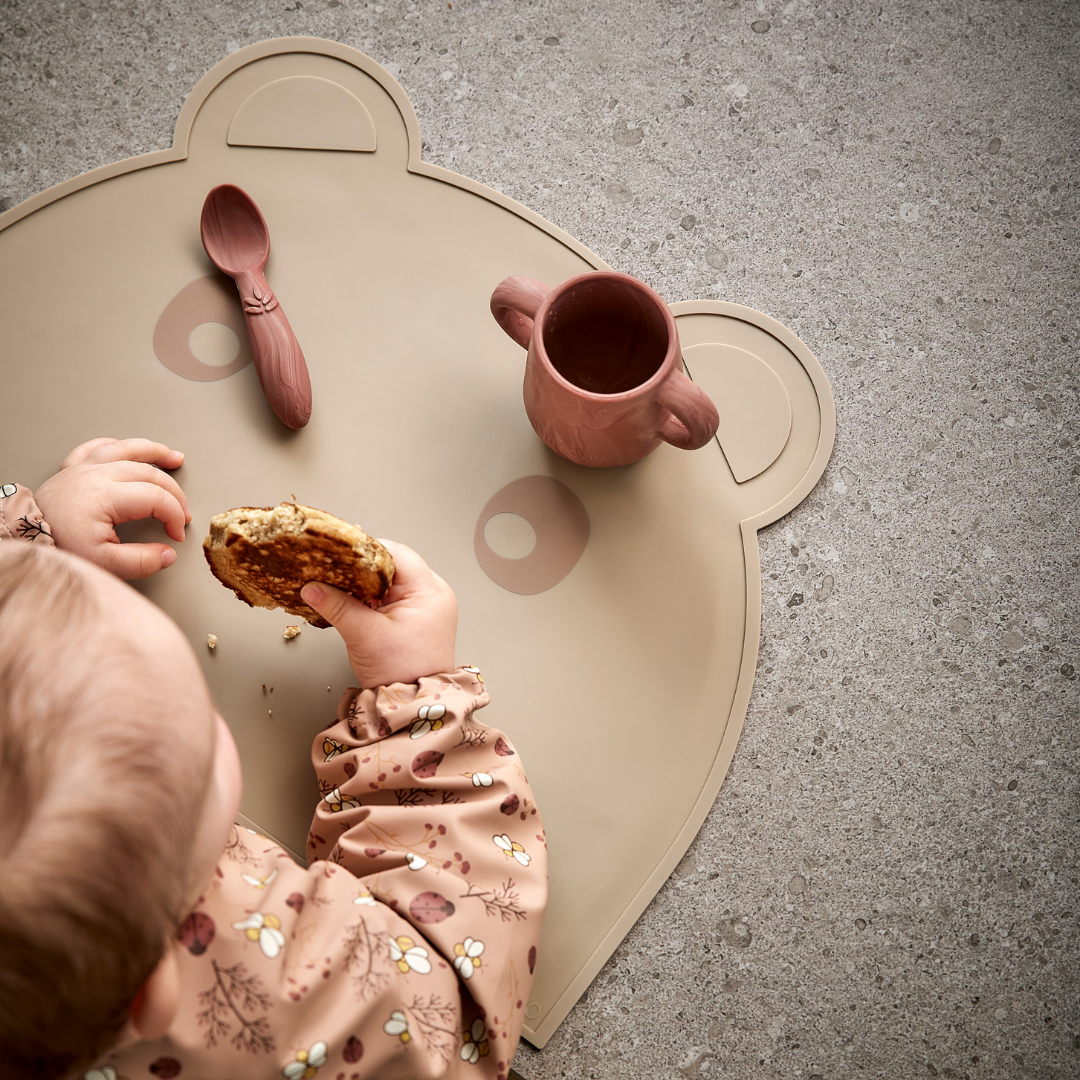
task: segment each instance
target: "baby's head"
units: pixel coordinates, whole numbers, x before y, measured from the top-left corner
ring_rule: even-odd
[[[162,1033],[170,1015],[169,942],[211,877],[239,803],[239,770],[234,743],[216,713],[194,654],[176,625],[134,590],[82,560],[48,548],[11,541],[0,544],[0,1048],[7,1076],[50,1078],[83,1066],[135,1027],[149,1038]]]

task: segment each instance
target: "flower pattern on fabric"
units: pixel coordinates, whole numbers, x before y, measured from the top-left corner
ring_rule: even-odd
[[[19,540],[31,543],[40,540],[44,546],[55,546],[55,542],[39,508],[36,503],[30,490],[15,483],[8,483],[0,486],[0,540]]]
[[[126,1078],[121,1076],[114,1067],[108,1065],[98,1068],[93,1068],[85,1072],[82,1080],[126,1080]]]
[[[466,772],[463,774],[466,778],[470,778],[474,787],[490,787],[493,783],[493,779],[490,774],[483,772]]]
[[[410,727],[410,738],[415,739],[442,728],[444,723],[443,718],[446,713],[446,707],[440,703],[432,705],[426,705],[421,707],[418,712],[418,717]]]
[[[256,877],[247,873],[241,873],[241,878],[246,882],[256,888],[263,889],[272,883],[279,871],[276,868],[267,875],[261,878]]]
[[[460,1058],[470,1064],[476,1064],[480,1058],[488,1055],[490,1051],[490,1046],[487,1036],[486,1024],[483,1018],[478,1017],[472,1023],[470,1027],[464,1031],[463,1042],[460,1052]]]
[[[33,543],[40,535],[51,539],[51,532],[42,518],[35,520],[26,515],[18,519],[15,529],[16,533],[23,539]]]
[[[308,1080],[316,1075],[317,1070],[326,1063],[328,1056],[328,1048],[326,1042],[318,1041],[307,1050],[296,1051],[295,1060],[286,1065],[281,1071],[283,1076],[290,1080]]]
[[[414,853],[409,853],[406,857],[407,863],[410,870],[417,871],[421,870],[428,864],[428,860]]]
[[[324,800],[329,806],[331,811],[336,813],[348,809],[358,808],[361,804],[352,796],[347,794],[343,795],[337,787],[335,787],[324,796]]]
[[[327,736],[322,743],[322,748],[324,755],[324,759],[327,763],[340,755],[346,752],[349,748],[344,744]]]
[[[411,1034],[409,1028],[408,1022],[403,1012],[399,1010],[395,1010],[390,1014],[390,1018],[383,1024],[383,1029],[386,1034],[397,1037],[404,1044],[411,1042]]]
[[[370,892],[363,890],[352,900],[353,904],[359,906],[370,906],[375,907],[376,901]]]
[[[531,860],[531,856],[526,853],[522,845],[516,842],[511,840],[507,834],[498,834],[493,837],[493,841],[503,852],[505,856],[513,858],[523,866],[528,866]]]
[[[402,973],[408,973],[410,970],[419,974],[429,974],[431,970],[428,950],[416,944],[412,938],[403,935],[391,940],[389,944],[390,956]]]
[[[264,914],[260,912],[254,912],[246,919],[232,924],[233,929],[243,931],[248,939],[259,944],[261,950],[267,958],[274,959],[278,956],[285,944],[286,939],[280,929],[281,923],[279,918],[272,914]]]
[[[483,687],[484,681],[479,669],[477,667],[470,665],[463,665],[461,669],[472,674]]]
[[[461,978],[467,980],[471,978],[476,968],[480,967],[482,962],[480,958],[485,948],[484,943],[471,937],[466,937],[463,942],[455,943],[454,950],[455,955],[454,966]]]

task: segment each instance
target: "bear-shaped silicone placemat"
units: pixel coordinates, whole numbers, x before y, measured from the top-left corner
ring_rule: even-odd
[[[552,282],[607,265],[577,241],[505,196],[421,160],[418,122],[400,85],[370,58],[338,43],[286,38],[245,48],[218,64],[198,83],[181,111],[172,148],[102,168],[60,185],[0,215],[0,336],[10,410],[3,431],[3,459],[31,484],[46,477],[66,450],[92,436],[146,434],[187,452],[180,474],[195,520],[174,567],[141,586],[178,621],[197,648],[217,702],[236,734],[245,769],[245,816],[300,853],[316,795],[308,757],[312,733],[331,720],[339,691],[353,681],[336,634],[311,628],[284,642],[286,616],[240,605],[208,572],[198,546],[212,514],[236,505],[271,505],[291,496],[414,546],[456,588],[461,604],[459,658],[480,665],[493,697],[486,716],[514,737],[544,815],[550,859],[550,902],[524,1035],[542,1046],[681,858],[712,804],[733,754],[750,694],[761,626],[757,530],[796,506],[821,476],[834,440],[834,406],[826,378],[811,352],[790,331],[761,313],[723,302],[673,303],[688,373],[708,391],[721,412],[718,444],[691,453],[664,446],[636,465],[610,470],[582,469],[547,451],[529,425],[520,396],[524,356],[489,316],[493,286],[512,273]],[[248,361],[238,302],[214,272],[198,240],[201,201],[220,182],[249,191],[266,217],[274,240],[266,273],[307,356],[313,390],[312,421],[293,433],[273,417]],[[507,820],[507,831],[527,848],[545,840],[526,805]]]

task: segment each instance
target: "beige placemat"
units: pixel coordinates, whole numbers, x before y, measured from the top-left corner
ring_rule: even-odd
[[[832,448],[835,414],[828,382],[808,348],[784,327],[758,312],[717,301],[674,304],[688,370],[721,408],[719,443],[690,454],[665,446],[635,466],[604,471],[577,467],[548,452],[530,428],[520,399],[524,355],[489,317],[487,298],[501,278],[516,272],[552,283],[605,263],[572,238],[499,193],[421,161],[418,122],[399,84],[367,56],[334,42],[298,38],[265,42],[234,53],[199,81],[180,114],[172,149],[100,168],[0,214],[0,335],[7,397],[21,402],[2,430],[3,461],[30,483],[46,478],[69,447],[98,434],[148,435],[187,452],[180,480],[195,518],[176,565],[143,587],[190,635],[244,760],[246,818],[296,852],[302,852],[315,794],[308,748],[352,678],[336,634],[309,628],[289,643],[281,637],[289,616],[243,607],[210,576],[198,547],[212,514],[237,505],[270,505],[292,496],[413,546],[456,588],[461,604],[459,660],[480,665],[493,698],[484,719],[505,728],[519,746],[548,829],[551,897],[524,1035],[541,1047],[683,855],[715,798],[736,746],[752,684],[761,621],[756,530],[792,509],[818,480]],[[199,211],[208,189],[221,182],[237,183],[254,197],[271,227],[272,251],[266,273],[308,357],[314,401],[310,425],[291,433],[274,418],[232,337],[243,326],[200,246]],[[530,513],[537,544],[528,550]]]

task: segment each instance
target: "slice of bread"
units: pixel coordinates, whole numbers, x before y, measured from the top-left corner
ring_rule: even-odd
[[[382,599],[388,591],[396,569],[388,550],[359,528],[320,510],[294,503],[284,502],[273,508],[239,507],[211,518],[210,533],[203,543],[204,554],[215,576],[250,606],[272,609],[281,608],[319,628],[331,625],[301,599],[300,590],[309,581],[324,582],[368,602]]]

